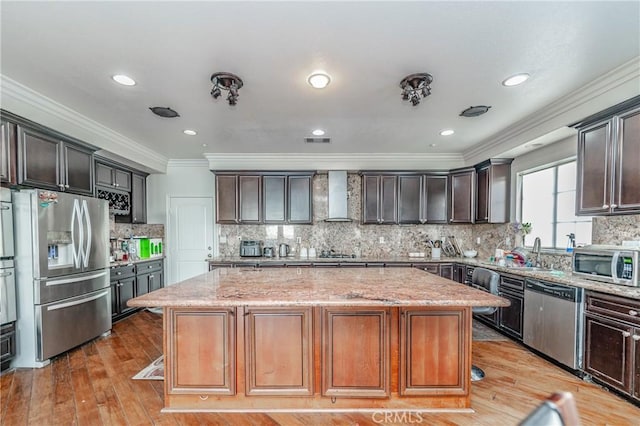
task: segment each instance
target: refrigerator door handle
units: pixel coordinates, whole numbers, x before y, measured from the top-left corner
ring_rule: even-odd
[[[47,308],[48,311],[63,309],[69,307],[78,305],[83,304],[90,301],[98,299],[105,296],[109,294],[109,291],[105,291],[96,295],[89,297],[70,302],[67,302],[49,306]]]
[[[44,285],[48,286],[52,286],[72,283],[84,281],[104,276],[108,273],[105,271],[99,273],[86,276],[64,279],[49,281]]]
[[[83,259],[83,264],[84,268],[87,268],[91,252],[91,244],[92,240],[91,227],[90,215],[88,207],[86,200],[83,200],[82,212],[85,219],[86,225],[86,248]]]
[[[74,262],[74,267],[79,270],[82,253],[82,249],[83,231],[81,222],[79,216],[81,216],[81,212],[79,206],[78,200],[74,198],[74,203],[72,211],[71,226],[71,236],[72,254]],[[78,224],[79,240],[76,249],[76,237],[75,233],[76,227],[76,221]]]

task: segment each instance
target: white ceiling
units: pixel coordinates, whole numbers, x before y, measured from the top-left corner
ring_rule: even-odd
[[[640,54],[640,2],[252,2],[15,2],[2,0],[1,27],[1,74],[103,125],[130,140],[171,159],[203,158],[203,153],[275,153],[330,154],[343,153],[464,154],[491,140],[513,125]],[[416,71],[433,74],[432,94],[415,108],[401,99],[400,79]],[[234,72],[244,80],[237,106],[230,107],[223,96],[215,101],[210,95],[210,74],[220,71]],[[325,69],[333,78],[326,90],[312,89],[305,79],[315,69]],[[317,127],[325,129],[333,142],[327,145],[305,145],[302,139]],[[532,78],[522,86],[508,88],[501,86],[502,79],[519,72],[530,72]],[[477,118],[458,117],[460,112],[471,105],[491,105],[489,113]],[[160,118],[148,111],[151,106],[169,106],[181,114],[175,119]],[[117,86],[109,77],[117,72],[132,76],[138,84],[132,87]],[[438,134],[443,128],[455,128],[456,134],[445,138]],[[196,137],[184,136],[182,129],[197,129]],[[88,141],[101,147],[101,140]]]

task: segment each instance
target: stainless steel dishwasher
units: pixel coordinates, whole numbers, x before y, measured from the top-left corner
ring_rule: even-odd
[[[566,286],[559,284],[527,278],[525,283],[524,300],[523,341],[527,345],[574,369],[582,368],[584,318],[584,289]]]

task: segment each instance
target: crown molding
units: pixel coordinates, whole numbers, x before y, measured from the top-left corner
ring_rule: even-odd
[[[147,168],[160,172],[165,172],[168,159],[161,155],[95,121],[12,79],[0,73],[0,90],[3,108],[13,113],[66,134],[100,148],[141,164]]]
[[[550,104],[490,137],[473,146],[463,154],[467,163],[473,163],[476,159],[488,156],[492,157],[543,135],[619,102],[623,101],[640,93],[640,56],[638,56]]]
[[[170,159],[167,163],[167,168],[176,167],[209,167],[209,161],[206,159]]]
[[[350,153],[328,154],[303,154],[299,153],[279,154],[209,153],[204,154],[211,170],[367,170],[447,170],[464,166],[464,158],[459,154],[389,153]]]

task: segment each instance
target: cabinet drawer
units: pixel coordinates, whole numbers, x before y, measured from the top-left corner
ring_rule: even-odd
[[[115,281],[133,276],[136,274],[136,266],[132,264],[131,265],[115,266],[110,268],[110,281]]]
[[[640,301],[625,298],[616,296],[599,294],[587,293],[586,311],[592,313],[596,313],[610,317],[619,319],[633,324],[640,325]]]
[[[14,323],[9,323],[11,324],[4,325],[0,331],[0,362],[4,365],[6,363],[14,357],[16,353],[16,345],[15,330]]]
[[[137,274],[141,274],[149,272],[153,272],[162,270],[163,264],[163,260],[158,260],[160,261],[154,261],[139,263],[135,266],[137,266]]]
[[[500,287],[508,288],[514,290],[520,290],[520,292],[524,292],[524,280],[520,278],[515,277],[501,274]]]

